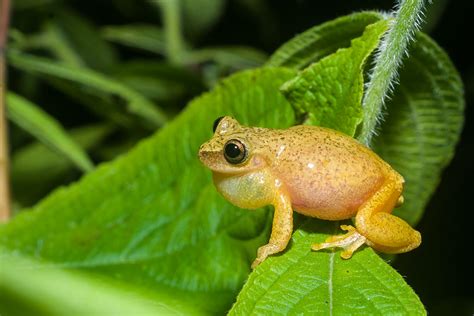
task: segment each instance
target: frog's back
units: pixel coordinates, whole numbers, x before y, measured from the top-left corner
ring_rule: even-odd
[[[320,127],[304,126],[295,126],[278,134],[279,141],[273,151],[274,155],[272,168],[278,178],[282,181],[291,197],[293,206],[295,210],[309,216],[332,220],[344,219],[354,216],[361,204],[377,191],[390,173],[398,174],[385,162],[370,150],[350,137],[336,131]]]

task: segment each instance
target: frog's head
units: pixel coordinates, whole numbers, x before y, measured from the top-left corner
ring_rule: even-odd
[[[258,137],[255,132],[260,129],[246,127],[241,125],[233,117],[225,116],[215,120],[213,128],[214,134],[210,140],[202,145],[199,150],[199,157],[202,163],[215,173],[225,175],[242,174],[263,168],[266,164],[265,160],[258,153],[255,149],[258,147],[256,143]]]

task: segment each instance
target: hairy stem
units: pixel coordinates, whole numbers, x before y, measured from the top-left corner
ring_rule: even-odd
[[[391,22],[389,29],[381,41],[377,51],[374,64],[366,90],[363,101],[364,118],[361,131],[358,138],[361,142],[369,146],[372,138],[376,131],[378,123],[382,118],[382,113],[385,101],[390,93],[393,89],[397,79],[398,69],[402,62],[403,57],[407,54],[407,49],[409,42],[413,39],[415,31],[419,29],[423,10],[426,4],[426,0],[399,0],[397,5],[394,19]]]
[[[8,0],[0,0],[0,222],[7,221],[10,216],[9,178],[8,150],[7,133],[5,98],[6,83],[5,66],[5,56],[4,52],[6,45],[6,41],[8,28],[10,1]]]
[[[162,17],[165,31],[166,45],[167,57],[170,62],[175,63],[180,63],[183,51],[183,42],[181,26],[180,0],[157,0],[161,7]]]

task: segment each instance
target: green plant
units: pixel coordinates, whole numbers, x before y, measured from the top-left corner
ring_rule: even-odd
[[[407,179],[405,205],[395,212],[413,225],[419,220],[444,168],[452,156],[462,123],[463,113],[462,83],[448,56],[427,36],[414,30],[424,1],[403,1],[396,16],[370,12],[354,13],[312,28],[294,38],[272,54],[263,67],[239,72],[219,82],[213,90],[195,99],[177,115],[163,104],[177,102],[181,94],[158,95],[151,89],[144,89],[143,82],[181,82],[185,91],[200,91],[205,86],[210,86],[229,69],[258,64],[262,55],[246,48],[247,55],[228,49],[193,50],[181,37],[181,31],[176,28],[176,8],[165,0],[156,3],[166,5],[165,34],[148,27],[150,37],[129,36],[143,29],[132,27],[106,27],[104,37],[166,55],[170,63],[160,64],[153,76],[145,71],[157,63],[144,62],[122,73],[113,66],[94,65],[67,41],[45,40],[54,34],[46,29],[36,42],[19,33],[15,34],[8,57],[9,63],[15,68],[42,75],[41,79],[85,105],[103,119],[103,123],[92,127],[85,138],[83,128],[67,139],[59,128],[53,131],[34,129],[30,132],[87,171],[91,167],[85,155],[70,145],[93,147],[111,130],[133,131],[132,141],[146,135],[150,129],[165,124],[160,130],[112,162],[104,163],[67,188],[60,188],[30,209],[24,210],[9,223],[0,227],[0,249],[8,269],[0,277],[0,312],[14,313],[17,303],[50,315],[69,309],[91,314],[98,309],[76,309],[74,301],[36,300],[31,291],[52,292],[50,279],[73,291],[105,293],[113,306],[127,290],[135,294],[124,302],[124,310],[133,310],[137,299],[145,301],[142,313],[155,313],[151,300],[161,308],[182,314],[223,313],[230,309],[230,314],[272,313],[387,314],[426,314],[422,303],[400,275],[369,248],[359,251],[351,260],[343,261],[333,252],[311,252],[310,245],[337,231],[338,224],[300,217],[290,248],[283,255],[270,257],[248,277],[256,249],[268,239],[271,212],[266,209],[249,212],[232,206],[216,193],[208,171],[200,165],[196,154],[200,145],[211,136],[213,120],[218,116],[231,115],[246,125],[284,128],[299,123],[323,125],[340,130],[369,144]],[[12,94],[15,122],[25,122],[34,115],[45,115],[30,109],[32,105]],[[189,65],[197,65],[203,58],[217,61],[196,78],[188,72]],[[57,59],[47,61],[24,51],[35,48],[30,43],[38,43]],[[15,256],[28,257],[41,263],[23,262],[18,273]],[[384,101],[387,109],[385,122],[377,124]],[[414,39],[401,69],[401,59],[412,35]],[[107,57],[113,55],[105,42],[98,39]],[[67,21],[88,29],[87,24],[71,17]],[[394,61],[385,67],[386,54],[394,54]],[[34,282],[27,283],[34,271],[40,271]],[[53,266],[74,271],[50,271]],[[399,84],[394,85],[395,72],[399,72]],[[91,106],[98,101],[102,109]]]

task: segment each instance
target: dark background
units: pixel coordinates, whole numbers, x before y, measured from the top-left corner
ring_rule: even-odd
[[[473,37],[474,26],[472,15],[474,11],[474,1],[435,0],[429,7],[424,28],[448,53],[460,73],[465,84],[466,100],[466,117],[464,129],[454,157],[450,165],[444,172],[441,183],[430,202],[418,227],[423,236],[423,242],[420,248],[412,252],[399,256],[395,259],[394,266],[406,279],[420,297],[431,315],[472,315],[474,311],[474,285],[472,253],[474,249],[473,242],[473,210],[471,198],[474,192],[469,184],[474,179],[473,164],[474,143],[470,137],[473,133],[473,112],[471,107],[474,97],[474,67],[472,50],[467,46]],[[223,45],[249,45],[270,53],[295,35],[315,25],[355,11],[368,10],[389,10],[395,1],[381,0],[339,0],[327,1],[305,0],[228,0],[224,14],[210,32],[196,41],[194,46]],[[114,3],[121,2],[121,6],[111,6],[111,1],[76,1],[69,1],[70,6],[99,25],[116,24],[131,22],[147,22],[156,23],[160,18],[145,7],[141,8],[130,4],[132,0],[115,0]],[[66,126],[90,119],[87,113],[81,111],[65,113],[59,110],[56,115]],[[122,54],[128,54],[125,49]]]

